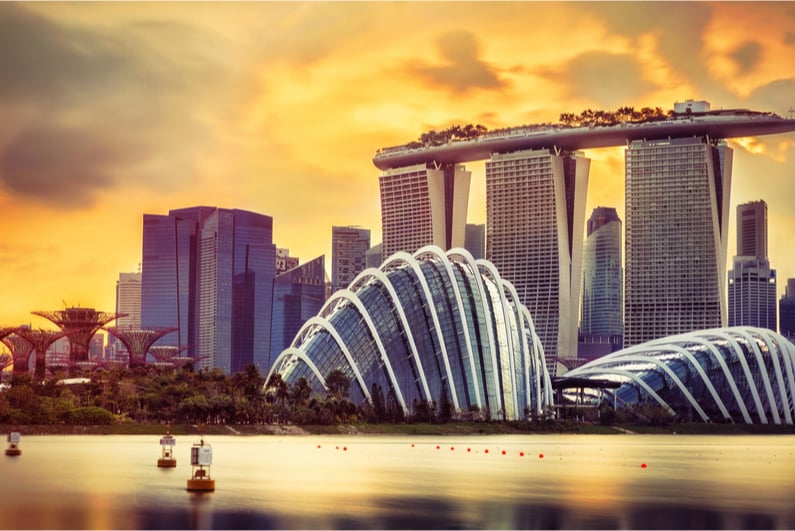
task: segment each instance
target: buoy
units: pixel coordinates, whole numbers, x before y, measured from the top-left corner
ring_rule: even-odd
[[[506,455],[506,451],[504,450],[501,451],[502,455]]]
[[[540,459],[543,459],[544,458],[544,454],[542,453],[540,453],[539,456]]]
[[[9,445],[5,451],[5,455],[10,456],[17,456],[21,455],[21,449],[19,448],[20,434],[19,432],[10,432],[7,438]]]
[[[520,451],[519,453],[520,457],[523,457],[525,455],[523,451]]]
[[[175,438],[170,433],[170,424],[166,424],[166,434],[160,439],[161,451],[161,456],[157,462],[157,467],[168,468],[176,467],[176,461],[174,453]]]
[[[646,463],[642,463],[641,466],[641,468],[645,468],[643,469],[647,468],[647,464]]]
[[[210,445],[206,445],[203,439],[204,428],[204,424],[200,424],[199,428],[201,436],[199,444],[194,443],[191,449],[191,455],[192,477],[187,480],[187,491],[215,491],[215,480],[210,478],[210,467],[212,463],[212,449]]]
[[[486,449],[485,448],[484,453],[488,454],[490,452],[488,451],[490,450]]]

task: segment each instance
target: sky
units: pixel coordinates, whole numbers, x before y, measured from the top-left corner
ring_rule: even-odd
[[[789,116],[795,102],[795,3],[511,2],[139,2],[0,3],[0,325],[30,324],[35,328],[53,328],[48,321],[30,312],[78,306],[113,312],[118,273],[136,271],[141,261],[143,215],[200,205],[245,209],[274,217],[274,243],[305,262],[323,254],[330,272],[331,226],[356,225],[371,229],[372,245],[381,241],[378,175],[372,159],[377,149],[414,140],[424,132],[457,124],[481,124],[490,129],[558,120],[561,113],[624,106],[673,108],[674,101],[708,100],[714,108],[747,108]],[[735,253],[735,205],[762,198],[769,205],[769,258],[779,277],[778,292],[795,273],[795,185],[795,133],[731,140],[734,156],[728,261]],[[624,147],[585,151],[592,158],[586,218],[595,206],[614,206],[624,220]],[[485,223],[484,163],[467,164],[473,173],[468,222]]]

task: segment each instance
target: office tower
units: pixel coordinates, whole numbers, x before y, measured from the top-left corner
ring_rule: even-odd
[[[116,313],[121,314],[127,314],[120,317],[116,320],[116,326],[120,328],[139,328],[141,324],[141,272],[133,273],[119,273],[119,278],[116,285]]]
[[[471,253],[474,259],[481,259],[485,258],[485,235],[486,229],[485,224],[467,224],[466,228],[464,248]]]
[[[289,253],[289,249],[283,248],[276,248],[276,274],[279,275],[299,265],[299,258],[290,256]]]
[[[261,371],[265,369],[269,358],[273,279],[276,268],[276,250],[272,240],[272,217],[250,212],[210,207],[194,207],[169,211],[168,215],[144,215],[142,278],[141,327],[179,327],[177,331],[166,335],[158,341],[158,345],[186,347],[186,355],[197,361],[196,368],[217,367],[228,373],[241,371],[250,363],[256,364]]]
[[[552,152],[548,150],[528,150],[502,154],[492,154],[486,165],[487,209],[486,258],[495,265],[501,276],[515,286],[520,302],[530,310],[536,332],[540,338],[551,375],[555,374],[557,357],[575,357],[577,349],[577,328],[581,281],[582,249],[586,194],[590,161],[578,152]]]
[[[445,250],[455,247],[463,247],[471,174],[463,165],[453,164],[446,165],[421,164],[385,170],[379,178],[382,224],[383,259],[387,259],[397,251],[414,252],[424,246],[433,244]]]
[[[271,340],[271,357],[267,370],[270,370],[270,365],[281,352],[288,348],[303,324],[309,319],[319,314],[326,299],[325,274],[325,256],[321,256],[278,276],[274,280],[273,303],[273,314]]]
[[[366,252],[366,268],[370,268],[373,267],[378,268],[383,261],[382,257],[382,253],[383,245],[381,243],[369,248]]]
[[[791,339],[795,339],[795,278],[788,278],[784,293],[779,302],[779,317],[780,327],[779,325],[780,334]]]
[[[626,150],[626,214],[625,328],[624,347],[671,335],[723,326],[727,320],[725,290],[729,197],[731,180],[732,152],[725,142],[696,137],[646,141],[633,141]]]
[[[352,226],[332,226],[332,273],[331,277],[332,291],[335,291],[346,288],[357,275],[366,268],[366,254],[370,246],[370,230]]]
[[[733,267],[728,276],[728,326],[750,326],[777,330],[776,285],[776,271],[771,269],[767,254],[767,204],[762,200],[737,205],[737,254],[733,260]]]
[[[621,242],[622,224],[615,208],[597,207],[593,211],[587,223],[585,243],[583,253],[583,279],[579,353],[587,346],[599,345],[608,346],[604,354],[611,352],[614,346],[621,347],[623,332],[623,282]]]

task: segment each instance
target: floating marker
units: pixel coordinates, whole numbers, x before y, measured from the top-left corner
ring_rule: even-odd
[[[538,457],[541,459],[545,458],[544,457],[544,454],[542,453],[540,453]]]
[[[170,433],[170,424],[166,424],[166,434],[160,439],[161,451],[161,456],[157,462],[157,466],[163,468],[171,468],[176,467],[176,460],[174,456],[174,447],[176,442],[174,437]]]
[[[523,451],[520,451],[519,453],[520,457],[523,457],[525,455]]]
[[[471,452],[471,448],[467,448],[467,452]]]
[[[647,464],[646,463],[642,463],[641,466],[641,468],[645,468],[643,469],[647,468]]]
[[[441,448],[440,447],[438,444],[436,447],[437,450]]]
[[[19,432],[10,432],[7,437],[9,445],[5,452],[5,456],[17,456],[21,455],[21,449],[18,447],[21,436]]]
[[[504,450],[501,451],[502,455],[506,455],[506,451]]]
[[[343,447],[343,451],[347,451],[347,447]]]
[[[450,449],[452,451],[454,451],[454,447],[451,446]]]
[[[484,453],[488,454],[490,452],[488,451],[490,450],[486,449],[485,448]]]
[[[200,424],[199,428],[201,437],[199,443],[194,443],[191,449],[191,465],[193,469],[191,478],[187,480],[187,491],[215,491],[215,480],[210,478],[210,467],[212,464],[212,449],[210,445],[206,445],[203,439],[204,428],[204,424]]]

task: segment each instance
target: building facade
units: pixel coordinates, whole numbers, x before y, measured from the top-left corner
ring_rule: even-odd
[[[228,373],[240,371],[252,362],[262,371],[266,369],[269,357],[273,280],[275,272],[275,246],[272,242],[272,218],[251,212],[210,207],[196,207],[169,211],[168,215],[144,215],[141,321],[141,327],[180,327],[157,341],[159,345],[186,347],[186,355],[196,360],[196,368],[217,367]]]
[[[744,326],[763,327],[774,331],[778,330],[777,324],[776,283],[776,271],[771,268],[767,253],[767,204],[761,200],[743,204],[737,206],[737,254],[733,260],[733,267],[728,276],[728,326]]]
[[[484,259],[486,255],[485,242],[486,228],[485,224],[467,224],[466,228],[464,248],[476,259]]]
[[[315,392],[325,392],[325,379],[332,371],[341,370],[351,382],[350,395],[354,403],[372,402],[372,391],[382,390],[386,398],[409,415],[420,403],[437,405],[449,400],[456,415],[476,413],[487,419],[512,420],[547,414],[552,406],[551,380],[545,367],[542,344],[534,332],[532,316],[520,303],[513,287],[501,278],[494,266],[484,260],[475,261],[465,250],[457,249],[445,252],[436,247],[426,247],[411,255],[401,252],[387,259],[380,268],[366,270],[346,289],[334,293],[317,315],[305,323],[290,346],[278,356],[271,370],[290,384],[304,377]]]
[[[305,322],[319,313],[326,299],[325,274],[325,256],[321,256],[277,276],[274,280],[272,329],[270,350],[272,358],[289,347],[298,332]],[[274,359],[270,359],[267,366],[269,371]]]
[[[729,199],[731,181],[732,151],[723,140],[715,142],[700,137],[647,141],[633,141],[626,150],[626,213],[625,325],[624,346],[630,346],[675,334],[724,326],[727,321],[726,292],[726,270]]]
[[[486,163],[487,211],[486,257],[515,288],[521,303],[527,307],[533,317],[535,329],[542,342],[551,374],[555,375],[557,357],[575,357],[577,350],[577,328],[579,312],[585,203],[590,161],[579,153],[556,153],[549,150],[535,150],[493,155]]]
[[[389,169],[379,176],[379,184],[381,204],[383,256],[390,256],[398,251],[413,252],[426,245],[435,245],[444,249],[464,246],[466,221],[471,173],[462,165],[419,165]]]
[[[331,277],[332,291],[343,289],[360,273],[366,268],[366,255],[370,245],[370,230],[352,226],[332,226],[332,273]]]
[[[784,293],[779,301],[779,329],[781,334],[786,337],[795,340],[795,279],[789,278],[787,282]]]

